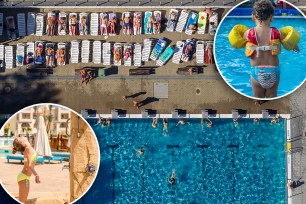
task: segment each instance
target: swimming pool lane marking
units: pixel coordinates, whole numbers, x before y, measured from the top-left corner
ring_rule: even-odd
[[[262,168],[261,169],[259,165],[258,168],[258,169],[262,171],[259,172],[260,186],[261,184],[260,189],[260,199],[261,203],[265,203],[265,200],[263,195],[264,187],[265,186],[263,182],[263,178],[262,178],[264,171],[264,160],[265,158],[262,152],[262,151],[257,150],[259,151],[257,152],[260,152],[260,158],[259,158],[262,164]],[[259,149],[261,148],[263,149],[269,146],[262,144],[264,145],[261,144],[257,145],[258,150]]]
[[[117,148],[120,146],[117,144],[113,144],[115,145],[107,145],[107,147],[110,147],[112,151],[112,157],[111,155],[112,159],[112,203],[115,204],[115,165],[114,154],[115,148]]]
[[[209,145],[204,145],[206,144],[202,145],[198,144],[197,147],[203,151],[201,151],[202,157],[202,169],[203,183],[202,188],[203,186],[203,192],[204,196],[203,199],[203,203],[206,203],[207,194],[206,185],[205,186],[206,179],[205,181],[206,173],[205,175],[206,171],[207,155],[207,151],[206,151],[209,147]]]
[[[231,160],[233,176],[232,194],[233,196],[232,198],[233,202],[231,203],[236,203],[236,178],[235,174],[236,172],[235,155],[234,149],[236,149],[238,154],[239,145],[233,144],[229,144],[231,145],[227,145],[227,149],[228,148],[232,149],[230,150],[231,154]]]

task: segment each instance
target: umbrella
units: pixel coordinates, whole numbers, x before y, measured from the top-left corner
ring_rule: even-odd
[[[52,157],[52,154],[49,142],[48,135],[46,130],[45,121],[43,116],[39,116],[38,122],[36,139],[35,144],[35,150],[39,155],[48,157]]]

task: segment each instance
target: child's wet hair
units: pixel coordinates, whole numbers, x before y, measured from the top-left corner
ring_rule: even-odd
[[[265,21],[270,18],[270,17],[274,15],[274,8],[271,1],[269,0],[260,0],[256,2],[255,2],[253,6],[252,14],[254,15],[256,19],[260,21],[260,22]]]

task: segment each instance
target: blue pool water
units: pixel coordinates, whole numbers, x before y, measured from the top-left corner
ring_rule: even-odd
[[[194,203],[202,204],[227,203],[264,203],[279,204],[286,203],[286,169],[284,145],[285,141],[285,120],[280,120],[279,124],[271,125],[269,120],[261,120],[259,124],[254,124],[252,119],[239,119],[239,126],[235,128],[231,119],[213,119],[214,126],[210,128],[205,127],[201,128],[200,119],[189,119],[190,124],[176,127],[177,120],[169,119],[169,135],[162,135],[162,122],[160,118],[156,129],[151,127],[152,119],[123,119],[113,120],[110,127],[93,126],[98,121],[91,119],[87,120],[93,128],[98,138],[101,152],[101,161],[98,175],[92,187],[78,203],[93,203],[97,201],[107,204],[114,203]],[[167,181],[173,167],[176,171],[176,185],[170,186]],[[143,157],[138,158],[135,149],[145,145],[145,153]],[[178,145],[178,148],[167,148],[167,145]]]
[[[244,54],[245,49],[234,49],[229,43],[228,38],[228,34],[234,25],[239,24],[243,24],[249,27],[254,27],[255,25],[251,19],[225,18],[218,31],[216,40],[215,41],[215,57],[219,70],[228,83],[239,92],[249,96],[253,96],[250,78],[250,71],[251,71],[249,59]],[[306,77],[305,65],[306,51],[304,48],[306,47],[306,20],[302,18],[295,19],[283,18],[275,18],[272,23],[272,26],[279,28],[290,25],[294,27],[301,35],[301,39],[299,45],[300,49],[300,53],[295,53],[291,51],[288,51],[283,48],[281,53],[279,56],[280,61],[281,77],[278,89],[278,96],[281,96],[290,92],[300,85]]]

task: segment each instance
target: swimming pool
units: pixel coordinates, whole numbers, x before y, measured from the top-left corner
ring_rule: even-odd
[[[156,129],[151,127],[152,119],[123,119],[113,120],[110,127],[93,126],[97,120],[87,119],[98,137],[101,153],[101,163],[98,175],[92,187],[82,199],[83,203],[93,203],[96,199],[103,203],[218,203],[269,203],[274,204],[286,203],[286,174],[285,143],[286,125],[285,120],[281,119],[279,124],[271,125],[269,120],[262,119],[259,124],[254,124],[252,119],[239,119],[239,126],[235,128],[231,119],[212,119],[214,124],[212,128],[201,127],[200,119],[188,119],[190,124],[176,127],[177,119],[169,119],[169,135],[163,135],[161,118]],[[167,181],[173,167],[176,171],[176,185],[170,186]],[[143,157],[138,157],[134,149],[145,146],[145,153]]]
[[[13,137],[0,137],[0,147],[7,146],[12,146],[13,144],[13,139],[14,141]]]
[[[249,18],[225,18],[222,24],[220,25],[215,42],[215,54],[216,62],[221,73],[227,82],[238,91],[248,96],[253,96],[250,78],[251,69],[249,60],[244,53],[245,49],[234,49],[229,43],[228,38],[228,34],[234,25],[239,24],[243,24],[249,27],[254,27],[254,22]],[[290,92],[300,85],[304,80],[306,76],[305,67],[306,50],[302,48],[306,47],[306,22],[304,18],[275,18],[272,23],[272,26],[279,28],[290,25],[294,27],[301,35],[301,39],[299,45],[300,49],[300,53],[295,53],[291,51],[288,51],[282,48],[282,52],[279,56],[280,61],[281,77],[278,89],[278,96],[281,96]]]

